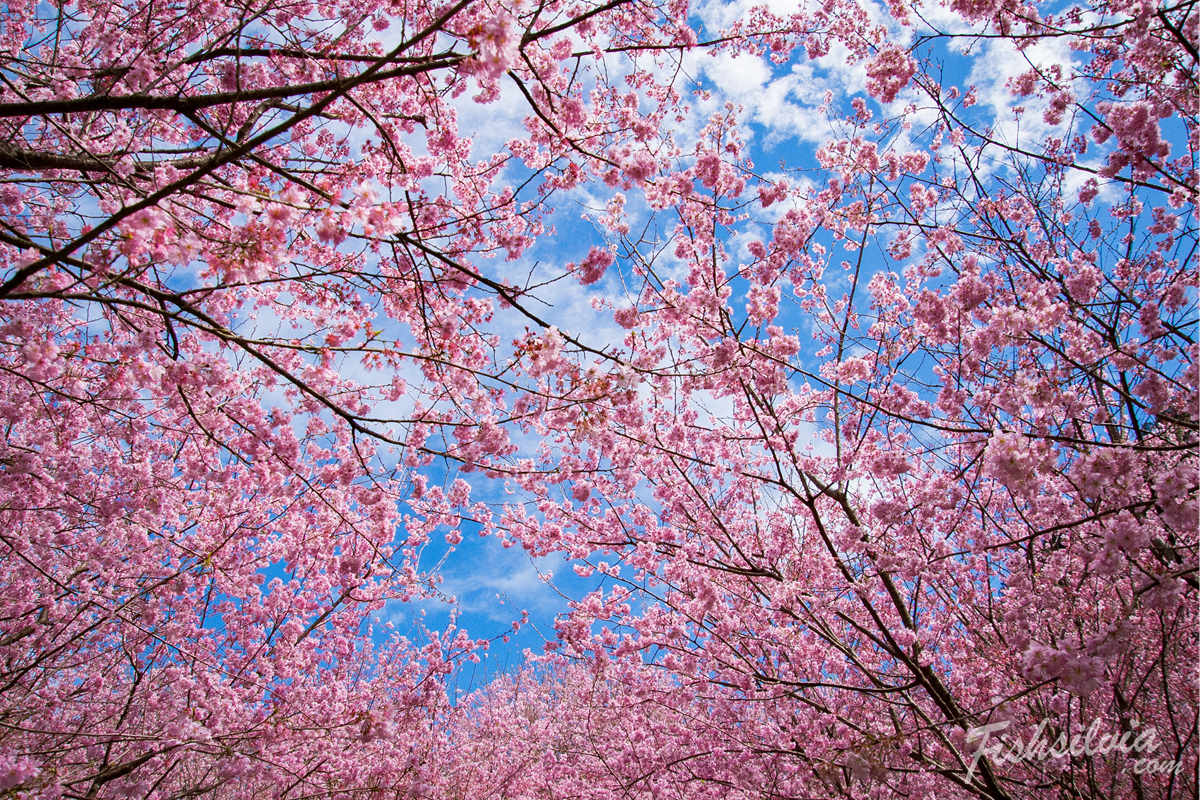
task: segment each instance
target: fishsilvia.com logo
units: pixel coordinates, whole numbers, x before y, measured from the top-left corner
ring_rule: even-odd
[[[1052,740],[1053,732],[1047,730],[1050,721],[1043,720],[1028,739],[1023,741],[1017,736],[998,735],[1009,726],[1011,721],[1000,721],[969,729],[966,733],[967,744],[980,740],[967,771],[967,780],[971,779],[980,760],[985,757],[996,766],[1022,762],[1037,762],[1086,756],[1102,756],[1116,751],[1130,757],[1132,771],[1136,774],[1167,774],[1181,770],[1182,762],[1152,756],[1162,743],[1153,727],[1137,728],[1136,721],[1125,731],[1104,731],[1099,720],[1094,720],[1086,730],[1068,737],[1064,731]]]

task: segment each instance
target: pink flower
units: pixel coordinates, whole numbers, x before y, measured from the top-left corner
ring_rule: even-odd
[[[550,50],[552,56],[557,60],[564,60],[571,57],[573,50],[572,44],[569,38],[564,37],[555,41]]]
[[[1082,303],[1091,301],[1094,297],[1099,286],[1101,277],[1099,272],[1091,264],[1084,262],[1076,265],[1076,269],[1066,280],[1066,287],[1072,299]]]
[[[778,312],[781,293],[778,286],[764,286],[755,284],[750,290],[747,297],[746,310],[748,319],[754,324],[762,324],[774,318]]]
[[[874,370],[869,359],[861,357],[852,357],[845,360],[838,366],[837,373],[838,380],[848,383],[852,383],[868,379]]]
[[[696,173],[703,185],[711,189],[716,187],[720,177],[722,166],[719,156],[710,152],[698,157],[696,165]]]
[[[1088,203],[1095,198],[1099,190],[1098,184],[1094,178],[1089,178],[1080,189],[1078,193],[1078,198],[1081,203]]]
[[[1035,471],[1037,459],[1031,449],[1027,437],[1015,432],[1000,432],[992,435],[988,443],[985,458],[985,472],[1011,489],[1018,490],[1030,485],[1036,478]]]
[[[501,12],[477,25],[468,38],[468,42],[476,51],[468,66],[469,71],[483,78],[493,80],[499,78],[518,57],[518,46],[519,42],[513,17],[506,12]]]
[[[1154,174],[1157,160],[1166,159],[1171,147],[1161,139],[1157,115],[1148,103],[1117,104],[1113,103],[1099,103],[1098,108],[1105,116],[1106,126],[1097,125],[1092,132],[1093,139],[1102,144],[1115,132],[1120,150],[1110,155],[1102,174],[1113,176],[1126,166],[1131,166],[1134,179],[1144,179]]]
[[[607,249],[593,246],[584,260],[579,266],[579,275],[581,283],[588,285],[598,282],[603,276],[608,268],[614,261],[614,255]]]
[[[774,203],[786,197],[788,190],[788,185],[782,181],[758,188],[758,194],[760,202],[763,208],[767,208]]]
[[[867,90],[874,97],[882,102],[891,102],[906,85],[916,71],[916,63],[906,52],[892,45],[881,50],[867,66]]]
[[[638,313],[636,307],[626,307],[618,310],[614,312],[614,318],[616,322],[624,328],[631,328],[635,326],[637,321]]]
[[[7,790],[18,786],[39,774],[40,770],[28,756],[16,756],[6,753],[0,756],[0,790]]]

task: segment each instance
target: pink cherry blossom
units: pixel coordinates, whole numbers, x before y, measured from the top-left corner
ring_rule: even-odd
[[[890,46],[877,53],[867,66],[867,89],[871,95],[882,102],[889,103],[893,101],[901,90],[905,88],[916,71],[916,65],[912,58],[899,48]]]

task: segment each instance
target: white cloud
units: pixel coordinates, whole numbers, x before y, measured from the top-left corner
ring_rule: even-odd
[[[508,624],[520,617],[522,611],[539,612],[553,611],[562,605],[562,599],[550,583],[564,562],[558,557],[534,558],[518,547],[503,549],[497,541],[489,539],[470,549],[475,553],[482,548],[484,557],[452,561],[443,574],[442,591],[462,614],[485,617],[493,622]]]

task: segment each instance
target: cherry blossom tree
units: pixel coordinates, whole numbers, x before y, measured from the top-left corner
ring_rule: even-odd
[[[486,327],[499,308],[535,327],[543,323],[499,265],[520,257],[541,230],[545,200],[581,180],[580,164],[635,138],[642,143],[630,163],[651,159],[655,121],[673,106],[669,82],[642,81],[655,100],[633,111],[602,70],[620,58],[634,75],[692,44],[681,7],[652,3],[514,5],[465,1],[451,4],[109,3],[18,4],[2,20],[0,251],[2,453],[0,788],[46,797],[396,795],[427,783],[446,700],[444,676],[482,645],[454,628],[411,641],[370,626],[387,604],[430,594],[435,580],[419,563],[424,544],[471,502],[464,481],[442,491],[443,463],[471,466],[506,453],[506,359]],[[532,132],[498,152],[477,153],[457,117],[498,99],[502,80],[526,105]],[[585,152],[563,129],[591,142]]]
[[[786,14],[756,7],[709,30],[680,2],[15,4],[1,23],[0,150],[0,483],[0,787],[26,797],[344,796],[433,797],[1177,797],[1196,793],[1197,389],[1195,251],[1197,17],[1188,4],[887,3],[834,0]],[[607,583],[560,618],[553,655],[452,705],[444,678],[488,646],[455,626],[405,639],[381,622],[388,607],[437,592],[425,552],[460,543],[467,527],[540,555],[562,554]],[[754,59],[783,68],[838,59],[861,76],[866,95],[828,96],[820,111],[830,130],[811,161],[769,174],[751,162],[748,114],[690,82],[697,57]],[[563,237],[548,279],[522,265],[554,231],[557,201],[573,192],[599,202],[602,244]],[[985,97],[943,59],[998,43],[1023,64],[999,97]],[[547,308],[566,281],[625,333],[618,341],[569,327]],[[520,105],[521,134],[495,145],[460,120],[502,102]],[[1090,743],[1055,760],[1015,748],[1037,731],[1050,742],[1090,733]]]
[[[510,507],[503,524],[538,554],[565,548],[612,583],[575,603],[554,644],[570,659],[618,670],[623,691],[636,693],[663,673],[704,712],[676,700],[654,706],[677,714],[676,733],[657,770],[688,787],[718,743],[741,750],[744,764],[774,758],[769,771],[717,770],[728,793],[757,797],[1185,797],[1196,793],[1197,371],[1195,332],[1196,19],[1189,8],[1103,5],[1052,12],[1032,5],[954,4],[938,12],[894,4],[886,26],[844,7],[841,25],[823,29],[827,9],[754,24],[807,33],[796,40],[741,38],[734,47],[784,60],[794,40],[818,58],[834,46],[864,67],[868,97],[827,99],[837,127],[816,153],[820,169],[770,181],[750,164],[734,110],[714,116],[694,148],[640,188],[658,217],[636,237],[620,215],[608,223],[633,292],[613,316],[629,332],[609,365],[581,364],[554,335],[542,339],[555,364],[528,364],[550,392],[607,392],[607,400],[561,410],[531,397],[528,429],[557,442],[522,485],[543,499],[536,512]],[[977,47],[1004,38],[1027,64],[1007,85],[1007,119],[979,112],[976,87],[953,82],[934,57],[935,47]],[[613,741],[607,790],[621,797],[638,786]],[[1037,48],[1049,41],[1068,48],[1068,57],[1046,64]],[[623,728],[653,729],[653,716],[625,711]],[[770,231],[735,248],[756,221]]]
[[[683,690],[662,674],[651,675],[632,664],[575,665],[554,659],[513,675],[504,675],[472,697],[445,727],[453,750],[443,762],[448,767],[439,798],[492,797],[616,798],[620,797],[715,798],[788,794],[788,772],[784,754],[757,754],[746,748],[751,740],[743,736],[729,737],[732,724],[747,725],[747,717],[734,720],[721,713],[731,706],[708,703],[693,691]]]

